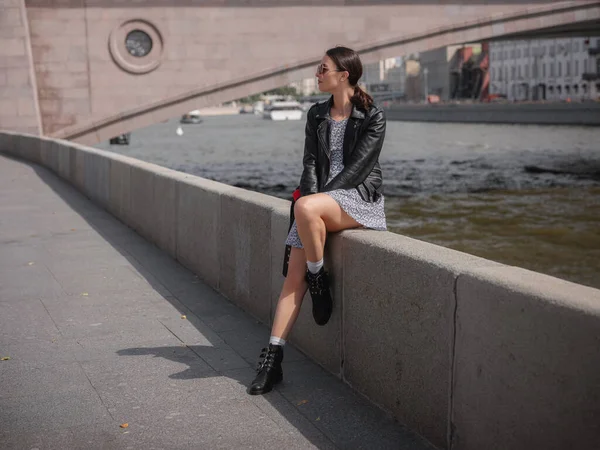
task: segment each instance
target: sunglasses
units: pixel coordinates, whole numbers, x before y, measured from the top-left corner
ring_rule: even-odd
[[[329,72],[340,72],[340,70],[335,70],[329,69],[322,64],[317,65],[317,69],[316,73],[319,75],[323,75]]]

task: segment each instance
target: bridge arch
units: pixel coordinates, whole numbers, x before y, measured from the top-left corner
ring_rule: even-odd
[[[171,8],[171,12],[156,8],[129,10],[114,8],[106,14],[109,23],[93,20],[98,11],[86,10],[88,50],[83,60],[87,61],[88,110],[78,114],[64,114],[69,104],[61,94],[68,94],[72,88],[49,89],[47,81],[61,75],[41,71],[52,66],[38,61],[45,55],[34,51],[39,93],[58,95],[57,113],[48,110],[45,96],[40,99],[45,135],[91,144],[106,140],[113,136],[163,121],[199,107],[210,106],[274,88],[311,76],[325,48],[342,42],[357,49],[366,63],[394,56],[438,48],[445,45],[490,40],[519,35],[597,26],[600,20],[600,2],[576,1],[525,4],[504,0],[492,4],[440,6],[437,2],[414,6],[398,1],[375,6],[316,7],[248,8],[237,9],[237,16],[224,8]],[[110,29],[136,17],[153,24],[171,34],[164,36],[164,49],[168,62],[145,76],[126,73],[110,63],[105,41]],[[182,19],[195,12],[199,27],[220,26],[229,30],[230,40],[219,35],[224,41],[198,47],[198,40],[209,39],[210,31],[192,29],[195,23]],[[273,24],[276,33],[252,33],[251,27],[260,22],[260,13],[267,11],[281,13],[284,24]],[[41,36],[36,19],[41,11],[31,10],[32,47],[36,48],[35,36]],[[325,24],[331,28],[335,23],[342,32],[320,31]],[[196,88],[189,79],[189,72],[198,72]],[[380,39],[368,39],[381,24]],[[441,8],[446,9],[442,20],[433,20]],[[244,49],[244,35],[255,39]],[[201,15],[210,15],[212,22],[202,22]],[[310,18],[310,10],[320,12],[319,17]],[[338,14],[334,19],[322,16],[330,12]],[[421,19],[422,27],[413,25],[416,19]],[[98,36],[98,43],[91,43],[92,36]],[[302,44],[295,41],[304,38],[308,41]],[[297,17],[296,23],[284,18]],[[177,73],[166,69],[170,68],[178,67]],[[183,30],[181,35],[175,32],[179,27]],[[236,64],[243,59],[246,65]],[[312,20],[312,28],[305,27]],[[219,52],[229,58],[221,58]],[[406,30],[399,34],[396,29]]]

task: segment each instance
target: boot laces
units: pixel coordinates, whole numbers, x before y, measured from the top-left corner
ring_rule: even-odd
[[[264,369],[268,370],[273,368],[275,364],[275,351],[270,351],[267,347],[262,349],[259,358],[260,359],[257,365],[256,371],[259,372]]]
[[[325,282],[323,274],[309,274],[309,290],[312,295],[318,295],[322,294],[325,290]]]

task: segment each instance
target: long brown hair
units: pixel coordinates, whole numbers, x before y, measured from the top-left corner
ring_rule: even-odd
[[[334,62],[338,70],[348,72],[349,76],[348,80],[350,85],[354,87],[354,94],[351,98],[351,102],[356,106],[368,111],[373,103],[373,98],[358,86],[358,82],[362,75],[363,71],[363,65],[357,52],[349,48],[341,46],[337,46],[326,51],[326,55]]]

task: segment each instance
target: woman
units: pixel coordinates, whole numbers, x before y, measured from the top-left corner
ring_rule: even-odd
[[[379,230],[386,230],[381,171],[378,160],[384,139],[386,123],[383,111],[373,104],[373,99],[357,85],[363,70],[359,55],[349,48],[335,47],[326,52],[317,68],[316,74],[320,91],[332,94],[329,100],[312,106],[307,114],[303,168],[299,189],[301,197],[293,205],[292,216],[293,222],[286,242],[289,260],[284,270],[287,274],[278,303],[269,344],[262,352],[257,376],[248,389],[249,394],[256,395],[268,392],[283,379],[282,364],[285,341],[298,316],[307,287],[311,292],[313,317],[318,325],[325,325],[331,316],[332,306],[328,275],[322,266],[326,233],[361,227]]]

